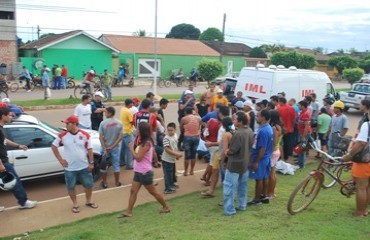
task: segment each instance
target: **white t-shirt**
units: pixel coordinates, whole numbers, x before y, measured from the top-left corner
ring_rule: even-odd
[[[87,150],[92,148],[91,139],[90,134],[85,131],[80,129],[76,134],[72,134],[66,131],[59,134],[57,138],[53,142],[52,144],[57,147],[64,146],[63,158],[68,162],[68,166],[65,169],[69,171],[76,171],[84,169],[88,167],[88,163]]]
[[[133,106],[129,109],[130,111],[133,115],[137,113],[139,111],[137,107]]]
[[[356,139],[356,141],[367,142],[368,140],[368,132],[369,122],[364,122],[361,127],[360,131]]]
[[[91,105],[89,104],[85,105],[81,104],[78,104],[75,109],[73,114],[79,118],[79,124],[80,124],[87,128],[91,128],[91,113],[92,115]]]

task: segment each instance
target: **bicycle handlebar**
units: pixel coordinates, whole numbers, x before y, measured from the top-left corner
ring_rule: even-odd
[[[318,152],[324,155],[329,159],[333,161],[338,163],[339,162],[343,162],[341,161],[342,157],[334,157],[327,153],[321,150],[318,145],[314,140],[312,136],[309,136],[308,140],[308,144],[310,144],[313,149]]]

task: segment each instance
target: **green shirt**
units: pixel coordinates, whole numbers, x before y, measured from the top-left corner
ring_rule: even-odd
[[[107,73],[103,75],[102,78],[104,85],[110,85],[111,83],[112,78],[111,74]]]
[[[55,76],[61,76],[62,70],[62,69],[58,67],[58,68],[55,69]]]
[[[331,121],[331,117],[327,114],[320,114],[318,117],[318,124],[319,126],[318,133],[326,133],[328,131]]]

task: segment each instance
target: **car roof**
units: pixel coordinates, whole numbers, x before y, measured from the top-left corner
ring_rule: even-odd
[[[12,123],[22,123],[38,125],[39,124],[39,120],[35,117],[27,114],[20,114],[19,116],[12,118]]]

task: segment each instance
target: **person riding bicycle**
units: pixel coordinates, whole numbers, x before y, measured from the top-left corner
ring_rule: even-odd
[[[95,71],[91,69],[85,76],[85,78],[83,82],[85,84],[86,84],[89,89],[89,93],[92,94],[93,92],[93,88],[95,83],[94,79],[97,75],[98,76],[95,72]]]
[[[31,87],[30,82],[32,78],[31,77],[30,73],[26,68],[24,65],[22,68],[21,74],[20,72],[19,80],[26,80],[26,88],[27,92],[30,92],[31,91]]]
[[[123,83],[125,76],[125,70],[123,66],[122,64],[119,68],[118,73],[117,71],[119,83]]]
[[[182,80],[183,82],[184,77],[184,73],[182,68],[180,68],[175,76],[175,80],[179,82],[179,84]]]
[[[189,78],[190,81],[193,82],[194,85],[196,85],[196,83],[198,80],[199,74],[197,70],[193,67],[190,73]]]

